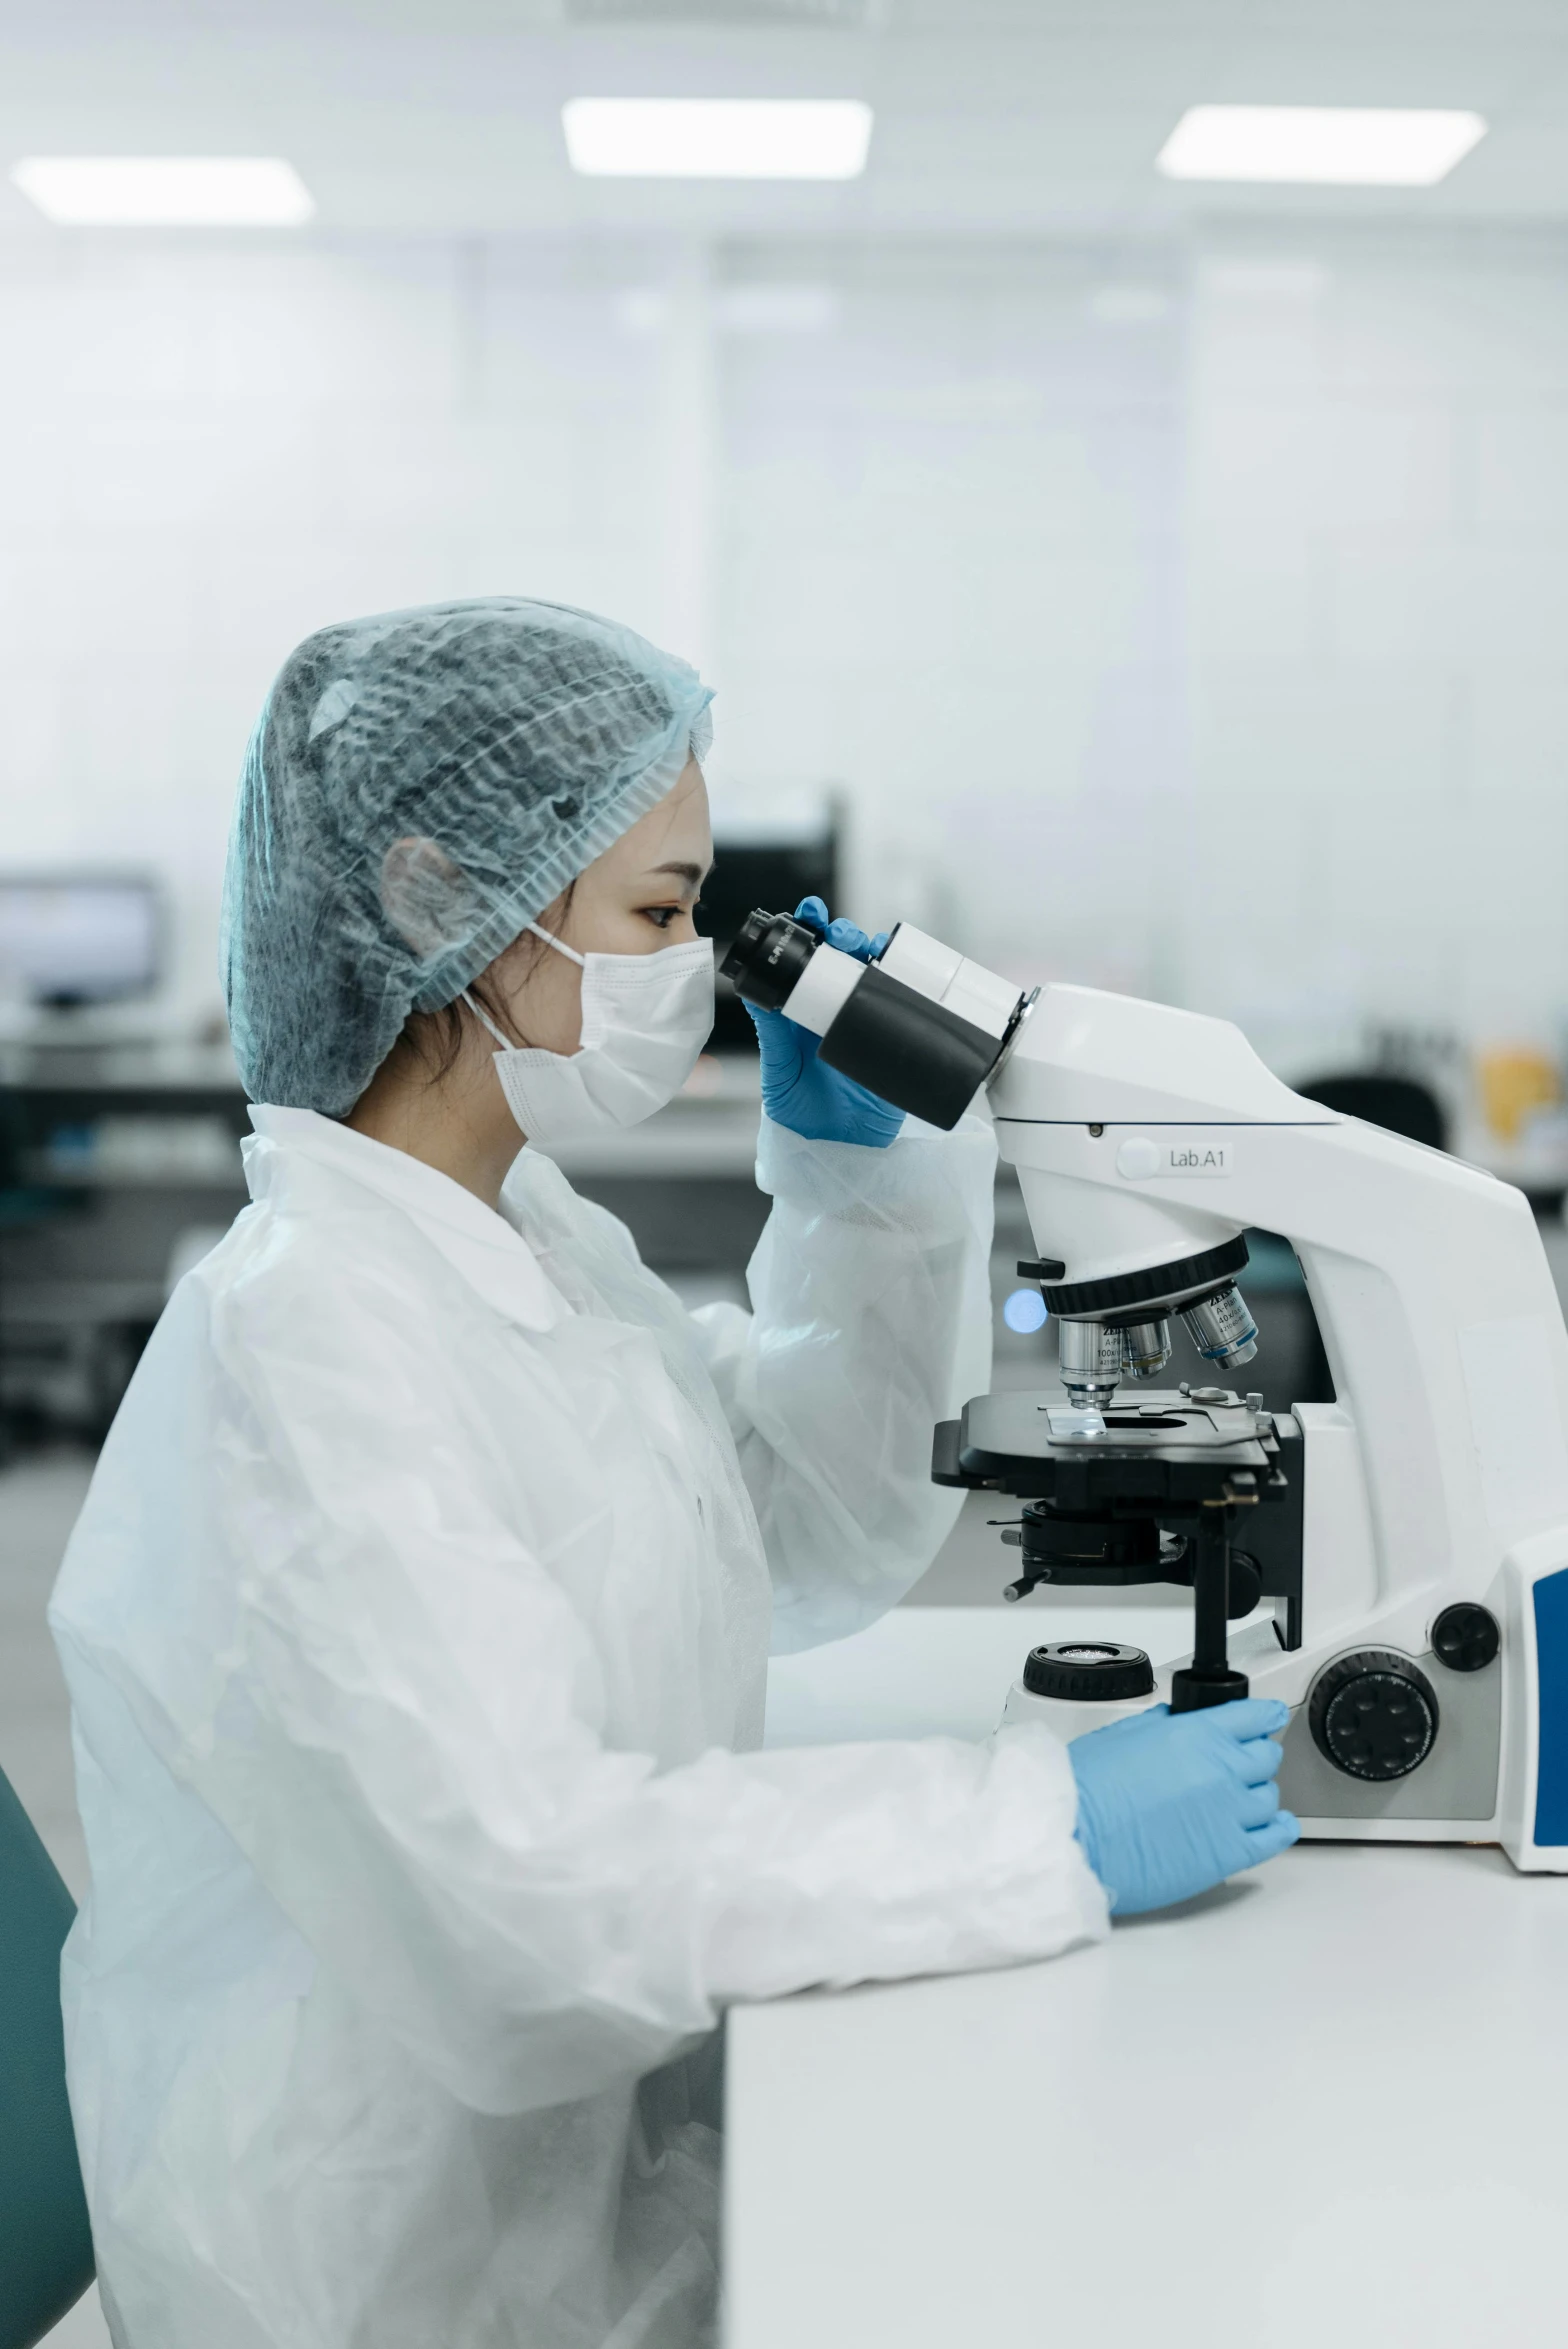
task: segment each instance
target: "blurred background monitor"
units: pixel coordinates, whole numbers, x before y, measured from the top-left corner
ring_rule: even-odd
[[[821,896],[833,912],[837,910],[839,839],[836,815],[827,807],[821,813],[797,823],[788,820],[741,822],[715,815],[715,865],[703,889],[697,927],[712,938],[720,961],[743,921],[754,908],[790,912],[807,895]],[[726,981],[719,978],[712,1047],[719,1052],[755,1050],[755,1033],[743,1003]]]
[[[0,875],[0,995],[46,1007],[76,1007],[112,1003],[148,993],[159,978],[160,918],[157,886],[148,876],[57,873],[46,875]]]

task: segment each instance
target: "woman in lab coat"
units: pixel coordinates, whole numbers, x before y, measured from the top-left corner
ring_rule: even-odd
[[[235,1046],[254,1108],[247,1211],[171,1299],[108,1441],[51,1610],[71,1689],[93,1886],[65,1955],[71,2089],[110,2325],[120,2349],[676,2349],[709,2340],[717,2295],[714,2028],[726,2004],[801,1988],[1040,1958],[1106,1931],[1108,1899],[1066,1751],[1037,1729],[996,1739],[760,1753],[766,1653],[852,1632],[895,1602],[933,1557],[956,1507],[926,1475],[931,1425],[986,1382],[992,1137],[978,1117],[938,1136],[821,1069],[786,1021],[766,1031],[759,1179],[774,1205],[750,1271],[752,1307],[684,1312],[611,1216],[575,1196],[549,1146],[632,1123],[679,1089],[711,1021],[711,952],[691,920],[710,850],[701,768],[708,696],[692,673],[619,628],[557,607],[501,599],[405,612],[321,631],[287,662],[250,746],[230,853],[225,954]],[[1274,1847],[1262,1764],[1245,1864]]]

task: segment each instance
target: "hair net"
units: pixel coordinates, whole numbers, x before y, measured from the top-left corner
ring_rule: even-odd
[[[340,1115],[355,1103],[411,1013],[449,1004],[591,861],[670,791],[689,755],[703,756],[711,734],[710,693],[690,667],[618,625],[564,606],[491,597],[376,615],[320,630],[295,649],[273,685],[244,762],[225,878],[222,957],[231,1029],[242,1078],[252,1099]]]

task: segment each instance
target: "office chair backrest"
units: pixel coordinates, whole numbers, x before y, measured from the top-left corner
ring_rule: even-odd
[[[66,2089],[59,1983],[60,1952],[74,1915],[72,1899],[5,1776],[0,1772],[0,2349],[33,2349],[84,2293],[95,2274],[91,2237]]]

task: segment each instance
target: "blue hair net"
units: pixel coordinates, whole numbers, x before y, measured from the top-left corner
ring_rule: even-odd
[[[359,1098],[412,1012],[448,1005],[593,859],[669,792],[689,757],[706,753],[711,695],[692,669],[621,626],[564,606],[491,597],[378,615],[319,630],[293,652],[275,681],[246,755],[228,854],[221,952],[230,1023],[241,1074],[251,1099],[342,1115]]]

